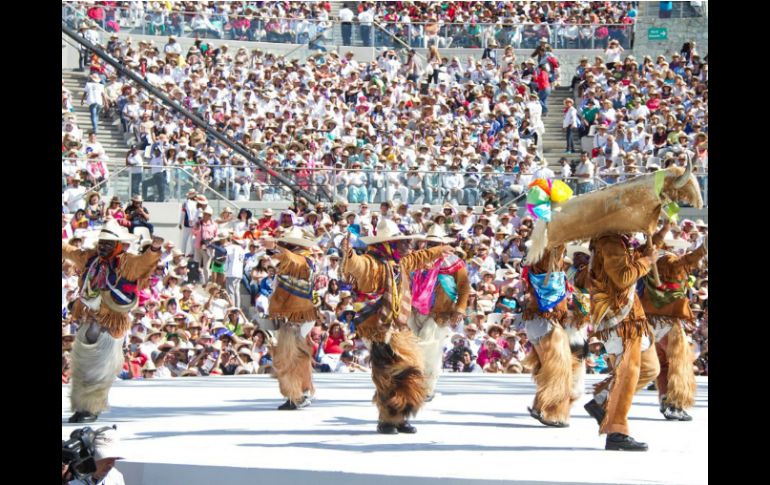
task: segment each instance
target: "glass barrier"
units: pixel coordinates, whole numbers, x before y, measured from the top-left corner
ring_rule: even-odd
[[[633,48],[634,24],[541,24],[425,23],[376,22],[370,25],[361,24],[356,21],[343,24],[336,19],[325,21],[312,19],[272,18],[264,19],[241,16],[230,17],[222,13],[204,14],[197,12],[168,12],[164,10],[143,10],[106,6],[101,6],[101,12],[94,21],[106,32],[193,38],[303,44],[316,38],[309,48],[319,47],[323,49],[330,45],[383,47],[403,47],[394,36],[410,47],[425,48],[435,45],[441,48],[487,48],[493,38],[501,49],[509,45],[519,49],[534,49],[544,37],[555,49],[606,49],[609,40],[616,39],[626,49]],[[62,19],[75,30],[88,15],[88,6],[83,3],[64,2],[62,6]]]
[[[293,181],[296,185],[320,200],[329,201],[343,199],[350,203],[378,204],[383,202],[438,205],[445,204],[483,206],[487,204],[501,205],[525,196],[532,175],[519,176],[511,172],[504,173],[423,171],[280,168],[276,166],[275,171]],[[211,166],[201,165],[156,167],[145,165],[140,167],[122,167],[103,181],[81,171],[81,184],[90,192],[95,185],[103,198],[116,196],[124,202],[138,194],[147,202],[177,202],[185,200],[187,193],[191,188],[213,200],[291,202],[295,197],[291,189],[279,183],[269,174],[259,169],[244,171],[242,166],[222,165]],[[556,176],[571,187],[576,196],[621,182],[636,175],[611,176],[598,176],[591,179]],[[701,187],[704,206],[708,206],[708,174],[695,172]],[[62,191],[66,188],[68,172],[62,174]]]

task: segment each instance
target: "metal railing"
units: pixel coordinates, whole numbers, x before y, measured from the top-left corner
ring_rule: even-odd
[[[325,44],[349,46],[388,47],[396,48],[404,44],[410,47],[425,48],[435,44],[442,48],[486,48],[493,38],[500,47],[510,46],[526,49],[537,47],[541,38],[546,38],[553,47],[559,49],[605,49],[609,40],[616,38],[625,49],[633,48],[634,24],[584,24],[482,23],[389,22],[377,18],[373,24],[361,24],[356,20],[344,24],[336,18],[325,20],[270,17],[266,19],[257,18],[245,19],[241,16],[229,16],[222,13],[214,13],[205,17],[197,12],[138,11],[119,7],[102,6],[104,17],[96,22],[106,33],[118,30],[122,33],[208,39],[239,40],[259,42],[304,44],[317,36],[316,45],[321,46]],[[75,30],[83,19],[87,19],[87,6],[80,3],[62,2],[62,19]]]
[[[526,174],[527,179],[521,180],[520,174],[509,172],[494,172],[485,178],[485,172],[366,169],[272,167],[273,170],[311,194],[326,190],[335,200],[343,199],[350,203],[405,202],[411,204],[445,204],[481,206],[492,200],[501,205],[520,204],[528,190],[526,184],[533,180],[532,174]],[[107,196],[117,196],[122,200],[128,200],[135,195],[141,195],[146,201],[163,202],[182,202],[188,190],[193,188],[209,197],[231,202],[258,201],[284,202],[293,200],[292,192],[284,185],[279,183],[269,174],[254,167],[245,172],[242,165],[216,165],[154,166],[146,165],[127,167],[113,173],[102,185],[101,193]],[[568,184],[576,195],[593,191],[638,175],[622,175],[610,177],[598,176],[588,179],[576,177],[554,177]],[[457,187],[458,183],[449,184],[448,177],[460,175],[465,183],[468,174],[475,174],[475,186]],[[694,172],[700,183],[705,206],[708,199],[708,173]],[[423,179],[418,184],[410,183],[409,176],[416,173]],[[86,186],[95,182],[83,176]],[[62,183],[66,185],[66,176],[62,176]]]

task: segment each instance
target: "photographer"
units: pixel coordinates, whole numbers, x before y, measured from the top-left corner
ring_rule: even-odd
[[[95,471],[88,473],[80,473],[81,477],[77,479],[73,470],[71,470],[69,464],[62,463],[62,484],[66,483],[70,485],[125,485],[123,475],[115,467],[115,462],[120,459],[124,459],[119,449],[119,439],[117,436],[117,431],[113,428],[102,428],[94,433],[92,454],[95,465]],[[82,431],[91,431],[88,427]]]
[[[453,372],[458,372],[462,371],[463,365],[463,356],[465,352],[472,354],[471,349],[467,346],[464,335],[454,334],[451,339],[453,347],[447,351],[444,366],[446,368],[451,368]]]

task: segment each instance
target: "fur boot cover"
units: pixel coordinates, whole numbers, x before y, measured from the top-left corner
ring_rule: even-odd
[[[537,387],[534,404],[534,408],[539,411],[546,420],[567,423],[569,419],[569,412],[572,395],[573,379],[572,375],[573,363],[572,353],[570,352],[569,339],[564,329],[557,323],[547,335],[543,337],[535,347],[538,361],[533,367],[533,377]]]
[[[278,380],[281,394],[288,399],[296,403],[301,401],[304,392],[309,391],[312,395],[315,391],[312,381],[312,348],[305,338],[301,338],[299,325],[284,323],[279,330],[278,341],[274,349],[273,367]]]
[[[371,357],[372,377],[376,390],[373,400],[378,409],[380,422],[398,425],[415,415],[422,406],[427,395],[422,356],[418,346],[417,338],[408,329],[393,333],[389,343],[379,342],[371,342]]]
[[[668,342],[666,350],[666,357],[668,361],[668,381],[666,401],[671,406],[682,409],[690,408],[694,405],[696,390],[696,383],[693,368],[694,359],[691,348],[686,339],[685,333],[681,325],[674,325],[668,335]]]
[[[101,332],[93,345],[88,342],[86,335],[89,324],[84,324],[79,328],[72,350],[71,401],[71,410],[76,411],[85,411],[95,414],[100,414],[108,408],[108,394],[111,387],[122,367],[124,360],[122,348],[123,338],[115,338],[108,332]]]

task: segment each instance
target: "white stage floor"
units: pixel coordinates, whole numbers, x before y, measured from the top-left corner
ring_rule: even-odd
[[[413,420],[418,434],[380,435],[375,432],[377,414],[371,399],[374,390],[368,374],[329,375],[316,373],[317,400],[306,410],[277,412],[276,407],[283,402],[276,381],[265,376],[248,376],[117,382],[110,393],[111,408],[93,426],[117,425],[126,459],[118,463],[128,485],[162,484],[173,485],[249,483],[362,485],[404,484],[483,484],[707,484],[708,430],[708,378],[698,378],[698,394],[692,422],[666,422],[659,411],[655,391],[641,391],[635,398],[629,417],[633,437],[650,445],[648,453],[609,452],[604,450],[604,436],[599,436],[597,423],[581,408],[590,397],[586,396],[573,406],[571,428],[546,428],[529,416],[527,409],[535,390],[530,375],[444,374],[438,384],[439,395]],[[67,437],[76,426],[65,423],[69,415],[69,386],[62,386],[62,437]],[[601,376],[586,376],[586,390]]]

